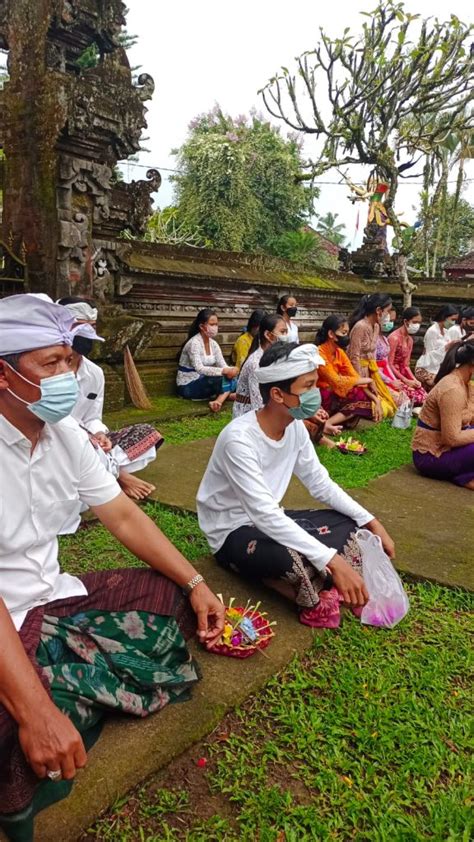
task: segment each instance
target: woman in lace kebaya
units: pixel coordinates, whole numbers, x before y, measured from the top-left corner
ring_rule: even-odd
[[[230,394],[234,394],[237,383],[238,368],[234,366],[227,366],[220,347],[215,338],[218,333],[218,319],[215,311],[209,308],[205,308],[200,311],[189,329],[188,338],[181,351],[180,355],[176,382],[178,395],[186,399],[197,400],[209,400],[210,409],[215,412],[219,412]]]

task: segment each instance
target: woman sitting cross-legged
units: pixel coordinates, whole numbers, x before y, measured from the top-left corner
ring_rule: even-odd
[[[329,415],[329,423],[334,425],[345,424],[349,421],[360,418],[373,419],[373,407],[378,399],[371,378],[361,376],[354,368],[345,351],[349,343],[349,326],[346,316],[332,315],[326,318],[316,336],[316,342],[319,351],[326,364],[319,369],[318,386],[321,392],[322,405]]]
[[[436,377],[435,384],[428,396],[421,410],[412,444],[414,465],[420,473],[429,478],[449,481],[474,491],[474,393],[472,381],[474,374],[474,339],[468,338],[462,342],[458,342],[448,351]]]
[[[376,360],[380,375],[384,383],[390,391],[397,405],[400,406],[408,400],[408,395],[401,380],[397,378],[389,360],[390,351],[389,336],[393,330],[396,318],[396,311],[393,307],[389,314],[389,319],[384,321],[381,326],[381,330],[377,339],[376,346]]]
[[[368,597],[362,578],[354,567],[360,567],[360,554],[354,534],[359,526],[364,526],[380,537],[388,554],[393,557],[394,545],[382,525],[334,482],[320,463],[302,421],[313,414],[318,369],[322,361],[315,345],[276,342],[263,355],[257,372],[264,406],[233,420],[219,435],[197,495],[197,507],[199,523],[219,564],[244,577],[263,582],[296,603],[300,621],[308,625],[333,627],[339,625],[339,595],[355,608],[366,603]],[[287,511],[280,505],[294,473],[299,478],[314,499],[328,506],[330,510]]]
[[[393,331],[388,338],[389,349],[388,362],[395,376],[403,385],[403,390],[415,406],[421,406],[426,398],[427,393],[421,384],[412,373],[410,366],[410,360],[412,355],[414,342],[413,337],[418,333],[422,320],[421,312],[418,307],[407,307],[402,314],[402,323],[401,327]]]
[[[215,338],[218,332],[218,320],[215,311],[209,308],[205,308],[200,311],[189,329],[188,338],[180,353],[177,377],[177,391],[180,396],[186,399],[197,400],[209,399],[209,405],[212,411],[218,412],[228,397],[236,391],[238,368],[229,366],[225,362],[221,349]]]
[[[374,405],[374,420],[378,421],[394,415],[397,409],[397,404],[392,393],[381,377],[376,358],[376,346],[382,325],[390,320],[390,312],[392,308],[392,301],[389,294],[381,293],[375,293],[371,295],[365,295],[349,320],[350,336],[348,355],[354,367],[361,377],[371,377],[374,389],[377,394],[377,399]]]
[[[233,417],[237,418],[249,411],[262,409],[263,405],[257,375],[258,368],[263,353],[277,341],[288,341],[288,328],[283,316],[276,314],[266,314],[262,319],[259,326],[259,330],[253,341],[246,359],[242,366],[237,383],[235,401],[233,407]]]
[[[433,322],[427,330],[424,337],[424,352],[415,365],[415,376],[428,393],[433,386],[436,376],[453,339],[451,335],[451,330],[459,320],[459,312],[457,307],[447,303],[438,309],[433,318]]]

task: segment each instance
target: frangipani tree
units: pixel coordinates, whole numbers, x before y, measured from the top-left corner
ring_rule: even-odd
[[[418,151],[435,148],[450,132],[462,134],[472,126],[474,66],[470,41],[473,27],[462,22],[453,14],[445,23],[432,18],[424,20],[406,11],[403,2],[384,0],[372,11],[363,13],[362,33],[356,38],[347,27],[339,38],[331,38],[321,29],[316,47],[297,58],[295,70],[283,67],[280,73],[271,78],[261,92],[266,107],[273,116],[295,130],[316,139],[315,150],[304,177],[312,179],[331,169],[354,164],[365,164],[376,170],[378,177],[389,185],[386,202],[386,209],[400,247],[398,269],[405,302],[409,302],[414,288],[407,277],[407,258],[410,251],[410,238],[402,236],[402,229],[395,212],[395,204],[400,178],[406,176]]]

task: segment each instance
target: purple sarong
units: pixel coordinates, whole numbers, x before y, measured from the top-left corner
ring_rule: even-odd
[[[419,473],[427,477],[440,480],[450,481],[460,486],[464,486],[474,480],[474,444],[472,443],[464,446],[453,448],[437,457],[430,453],[422,453],[418,451],[413,451],[413,462]]]

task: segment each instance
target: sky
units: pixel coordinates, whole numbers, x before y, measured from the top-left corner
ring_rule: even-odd
[[[321,27],[335,36],[348,26],[356,33],[361,29],[360,11],[374,8],[377,0],[334,0],[328,3],[311,0],[240,0],[236,4],[217,0],[185,0],[169,3],[146,0],[128,0],[128,31],[139,39],[130,52],[131,65],[141,65],[141,71],[149,73],[155,80],[155,94],[148,104],[146,146],[150,151],[141,153],[138,165],[125,164],[123,170],[127,179],[145,178],[145,167],[159,167],[164,183],[155,197],[157,206],[163,207],[172,203],[173,193],[167,168],[173,169],[177,164],[170,152],[185,140],[190,121],[200,113],[210,110],[216,103],[233,116],[248,114],[251,108],[267,113],[257,92],[282,65],[290,67],[295,56],[314,47]],[[345,225],[349,244],[355,247],[360,244],[367,210],[367,204],[351,204],[348,200],[348,188],[336,184],[321,185],[316,211],[322,215],[329,211],[336,213]],[[452,12],[467,21],[471,4],[466,0],[408,0],[405,8],[424,17],[434,15],[445,21]],[[420,185],[406,181],[400,187],[397,210],[407,222],[414,222]],[[472,180],[463,196],[474,203],[474,164],[470,164],[468,174]],[[354,167],[351,173],[354,181],[366,179],[368,173]],[[323,181],[336,182],[339,176],[333,171],[322,177]],[[305,152],[311,154],[311,139],[305,144]],[[359,232],[355,232],[359,207]]]

